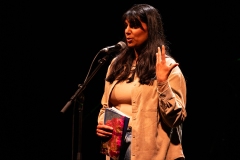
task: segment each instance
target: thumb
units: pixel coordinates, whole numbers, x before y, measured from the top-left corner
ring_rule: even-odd
[[[170,68],[171,70],[180,64],[178,63],[173,63],[175,64],[170,64]]]

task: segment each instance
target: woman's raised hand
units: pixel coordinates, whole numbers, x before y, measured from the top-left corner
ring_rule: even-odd
[[[166,62],[165,51],[165,47],[163,44],[160,50],[160,47],[158,47],[158,52],[156,54],[156,72],[157,82],[162,83],[160,82],[165,82],[168,78],[169,75],[171,71],[174,67],[178,66],[178,63],[174,63],[169,65],[168,66]]]

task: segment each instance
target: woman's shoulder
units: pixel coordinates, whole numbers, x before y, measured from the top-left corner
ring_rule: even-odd
[[[110,62],[109,66],[107,67],[109,68],[113,65],[117,58],[118,57],[114,57]]]
[[[110,62],[110,64],[108,65],[107,76],[110,72],[111,68],[116,60],[117,58],[118,57],[114,57]]]
[[[118,56],[114,57],[111,61],[111,64],[116,61],[117,57]]]

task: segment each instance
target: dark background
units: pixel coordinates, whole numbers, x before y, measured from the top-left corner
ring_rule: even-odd
[[[170,43],[172,54],[179,63],[187,81],[188,93],[187,111],[188,115],[183,127],[183,148],[187,160],[198,159],[236,159],[240,157],[239,132],[238,125],[239,117],[238,110],[240,106],[239,81],[240,74],[239,29],[240,14],[238,2],[220,1],[203,3],[195,2],[151,1],[135,2],[123,1],[95,2],[89,1],[85,2],[59,1],[0,1],[0,54],[1,104],[0,108],[1,118],[0,140],[1,148],[0,160],[16,160],[21,159],[28,160],[71,160],[72,147],[72,105],[63,115],[59,112],[77,89],[78,85],[83,83],[92,62],[98,51],[107,46],[114,45],[122,39],[123,31],[121,20],[121,15],[135,3],[149,3],[158,9],[162,15],[167,38]],[[98,112],[101,106],[100,101],[102,95],[105,75],[109,62],[107,62],[100,69],[87,86],[83,93],[85,98],[83,111],[82,146],[83,160],[95,159],[100,160],[105,158],[99,152],[100,142],[95,133]],[[96,59],[93,69],[98,65],[97,61],[105,55],[100,54]]]

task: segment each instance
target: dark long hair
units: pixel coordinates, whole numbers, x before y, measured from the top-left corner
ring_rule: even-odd
[[[148,38],[141,48],[141,50],[139,53],[136,68],[136,70],[132,71],[132,63],[135,58],[134,49],[127,47],[116,56],[114,61],[111,66],[109,76],[105,79],[111,83],[116,79],[120,81],[128,80],[128,82],[132,82],[135,74],[140,78],[139,82],[142,84],[149,84],[155,76],[156,56],[157,51],[157,47],[161,47],[161,45],[165,45],[166,51],[166,55],[170,56],[169,53],[169,48],[165,38],[162,20],[161,16],[158,11],[158,10],[151,6],[147,4],[135,4],[134,6],[124,13],[122,19],[124,24],[127,19],[131,26],[143,28],[141,22],[146,23],[148,30]],[[127,42],[124,36],[123,41]],[[128,76],[133,75],[130,77]]]

